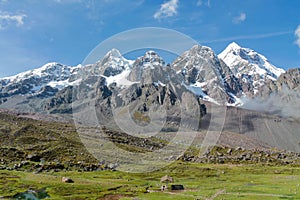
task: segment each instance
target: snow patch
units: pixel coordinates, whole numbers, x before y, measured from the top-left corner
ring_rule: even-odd
[[[204,100],[215,104],[220,105],[217,101],[210,97],[206,94],[203,91],[201,87],[200,88],[201,83],[197,82],[195,84],[187,85],[184,83],[181,84],[184,86],[185,86],[185,88],[201,98],[202,99]]]
[[[116,82],[117,86],[122,87],[127,87],[140,82],[133,82],[128,80],[127,78],[131,71],[129,70],[124,70],[123,72],[119,74],[114,76],[106,77],[102,75],[102,77],[106,78],[106,82],[108,86],[109,85]]]

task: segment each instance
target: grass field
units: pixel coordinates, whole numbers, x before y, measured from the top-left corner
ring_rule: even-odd
[[[24,192],[29,189],[40,189],[45,188],[51,199],[173,199],[262,199],[300,199],[300,167],[284,166],[246,165],[231,165],[201,164],[181,162],[177,162],[159,171],[145,174],[132,174],[116,171],[82,172],[51,172],[35,174],[31,172],[11,171],[4,170],[0,171],[0,195],[3,198],[9,198],[20,192]],[[160,178],[167,174],[174,178],[174,184],[182,184],[186,190],[180,191],[160,191]],[[62,183],[61,178],[65,176],[72,178],[75,183]]]

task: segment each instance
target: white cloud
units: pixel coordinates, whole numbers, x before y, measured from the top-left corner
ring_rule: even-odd
[[[171,17],[177,14],[178,2],[180,1],[176,0],[170,0],[166,2],[160,5],[162,6],[160,8],[153,16],[155,19],[159,19],[169,17]]]
[[[26,14],[12,15],[5,13],[0,13],[0,29],[3,29],[8,26],[12,24],[13,24],[18,27],[24,25],[24,18],[28,16],[24,15]]]
[[[242,12],[244,13],[242,13],[238,16],[233,18],[233,23],[237,24],[242,22],[246,20],[246,13]]]
[[[297,39],[295,42],[298,46],[300,49],[300,24],[295,31],[295,35]]]

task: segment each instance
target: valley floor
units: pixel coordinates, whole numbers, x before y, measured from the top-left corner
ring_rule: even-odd
[[[157,171],[146,173],[128,173],[119,171],[108,163],[95,159],[86,149],[77,133],[74,124],[49,120],[36,120],[20,115],[0,112],[0,199],[16,199],[28,191],[40,194],[39,198],[76,200],[93,199],[121,199],[125,200],[150,199],[193,199],[208,200],[213,199],[217,200],[226,199],[300,199],[300,154],[268,148],[241,135],[230,133],[224,134],[224,138],[221,137],[221,144],[210,149],[209,153],[199,157],[200,148],[193,144],[180,158],[173,158],[171,165]],[[172,137],[172,133],[163,133],[164,138],[136,138],[120,132],[105,130],[105,135],[109,141],[128,151],[142,153],[161,148],[168,140],[168,136]],[[169,183],[169,189],[172,184],[183,185],[184,190],[178,191],[167,190],[160,191],[162,184],[159,180],[166,175],[173,177],[174,183]],[[73,183],[62,182],[62,177],[68,177],[72,179]],[[253,146],[239,147],[240,143],[234,141],[241,141]],[[231,147],[221,145],[227,141],[232,141]],[[92,138],[88,142],[95,141],[93,135],[88,135]],[[200,134],[196,141],[201,139]],[[112,157],[114,152],[110,152]]]
[[[261,164],[246,164],[242,165],[220,164],[211,164],[191,163],[180,161],[176,161],[175,163],[159,171],[141,174],[133,174],[116,171],[98,171],[91,172],[65,171],[57,172],[53,171],[37,173],[12,170],[0,170],[0,199],[11,199],[14,195],[30,190],[36,190],[45,189],[45,192],[49,195],[49,199],[136,199],[204,199],[263,199],[300,199],[300,167],[288,165],[282,166],[272,166]],[[172,176],[175,181],[168,186],[175,184],[180,184],[184,186],[184,190],[180,191],[171,191],[173,190],[160,191],[161,184],[159,179],[166,174]],[[62,177],[70,177],[75,183],[62,183]]]

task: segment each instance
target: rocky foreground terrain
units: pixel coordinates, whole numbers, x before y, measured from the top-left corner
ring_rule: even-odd
[[[24,117],[23,115],[9,114],[0,112],[0,132],[1,136],[0,145],[0,169],[28,171],[38,173],[44,171],[90,171],[113,170],[117,169],[120,163],[111,163],[105,160],[98,160],[89,153],[81,142],[79,137],[73,124],[69,123],[64,123],[51,120],[37,120]],[[170,161],[180,160],[188,162],[230,164],[240,164],[245,163],[252,164],[259,163],[269,165],[300,165],[300,154],[289,151],[280,150],[273,147],[250,138],[244,135],[229,132],[222,134],[217,145],[208,149],[210,150],[201,155],[199,145],[203,137],[203,132],[199,132],[199,134],[192,145],[188,149],[185,153],[177,157],[170,155]],[[156,150],[161,148],[168,143],[168,137],[163,137],[138,138],[121,132],[117,132],[105,129],[106,139],[121,148],[131,152],[143,153]],[[173,135],[171,131],[165,135]]]

